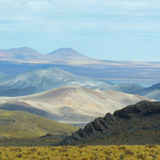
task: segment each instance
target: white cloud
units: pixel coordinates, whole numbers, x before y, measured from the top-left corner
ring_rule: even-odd
[[[49,50],[64,46],[76,48],[91,54],[98,53],[97,57],[100,57],[99,50],[100,49],[102,53],[112,53],[109,55],[113,55],[118,52],[124,54],[124,59],[127,54],[131,52],[139,54],[144,53],[144,58],[148,52],[159,54],[159,46],[160,41],[159,37],[160,33],[160,0],[93,0],[0,0],[0,35],[1,37],[0,42],[1,48],[9,48],[26,45],[30,46],[36,49],[41,48]]]
[[[50,7],[50,3],[46,1],[29,1],[27,5],[28,9],[34,11],[32,12],[42,11],[48,9]]]
[[[111,0],[113,1],[107,0],[98,0],[100,1],[94,0],[67,0],[38,0],[40,1],[34,0],[29,0],[31,1],[25,0],[16,0],[18,1],[12,0],[0,0],[0,5],[2,9],[3,7],[3,11],[10,9],[14,12],[17,9],[25,13],[26,13],[26,9],[31,12],[31,9],[33,13],[39,11],[48,11],[48,13],[63,14],[69,14],[74,12],[76,14],[106,14],[110,13],[111,14],[115,14],[122,13],[122,11],[130,11],[133,15],[135,10],[138,11],[144,11],[151,12],[156,9],[156,10],[160,9],[160,2],[157,0],[151,0],[153,1],[147,0],[140,0],[142,1],[134,0],[136,1],[130,0],[120,0],[122,1],[116,0]]]
[[[7,0],[0,0],[0,32],[6,31],[16,33],[37,33],[42,34],[42,33],[63,37],[71,37],[85,35],[89,37],[93,35],[105,36],[108,32],[135,32],[139,31],[144,32],[155,32],[160,31],[159,24],[160,26],[160,21],[158,16],[160,15],[160,1],[156,0],[140,0],[142,1],[134,0],[97,0],[59,0]]]

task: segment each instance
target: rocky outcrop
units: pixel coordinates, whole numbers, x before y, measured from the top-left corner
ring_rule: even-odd
[[[143,135],[144,136],[150,135],[148,136],[150,137],[148,142],[146,141],[147,144],[154,142],[152,140],[153,136],[152,131],[158,136],[160,136],[159,132],[160,130],[160,102],[154,102],[142,101],[138,103],[137,104],[128,106],[120,110],[115,111],[113,115],[109,113],[107,113],[104,117],[100,117],[91,122],[84,127],[84,129],[81,129],[74,133],[70,136],[65,138],[60,144],[61,145],[75,144],[79,143],[98,142],[96,143],[97,145],[100,140],[102,141],[104,140],[107,144],[107,140],[110,140],[110,138],[121,141],[122,141],[124,136],[128,138],[124,138],[124,142],[131,142],[126,144],[136,144],[136,142],[134,139],[142,139]],[[160,142],[156,141],[156,137],[154,135],[154,141],[160,143]],[[116,144],[116,141],[115,143],[112,144]],[[119,139],[116,138],[119,137]],[[140,140],[139,142],[137,144],[139,144]]]
[[[160,114],[160,102],[154,102],[142,101],[138,103],[137,104],[128,106],[120,110],[115,111],[113,115],[114,116],[122,118],[130,119],[133,118],[141,118],[153,115]]]

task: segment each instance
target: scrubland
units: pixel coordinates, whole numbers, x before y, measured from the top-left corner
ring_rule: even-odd
[[[17,111],[10,111],[0,110],[0,138],[3,138],[3,137],[8,138],[35,138],[46,135],[47,133],[51,134],[55,136],[58,136],[69,135],[78,130],[78,128],[67,124],[59,123],[55,121],[50,120],[27,112]],[[1,139],[0,140],[1,143]]]
[[[119,146],[114,145],[108,146],[87,146],[82,145],[78,146],[65,146],[51,147],[47,146],[41,147],[1,147],[0,150],[0,159],[3,160],[17,160],[21,159],[32,160],[32,159],[39,160],[133,160],[137,159],[144,160],[150,160],[154,159],[159,160],[160,158],[160,146],[158,145],[151,145],[139,146],[141,145],[129,146],[125,145]]]

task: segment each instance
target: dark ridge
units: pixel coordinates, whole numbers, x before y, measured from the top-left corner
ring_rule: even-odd
[[[38,138],[49,138],[54,136],[51,134],[47,134]]]
[[[129,119],[137,117],[137,118],[154,115],[159,114],[160,114],[160,102],[154,102],[142,101],[140,102],[135,105],[130,105],[120,110],[115,111],[113,115],[113,116],[117,116],[121,118],[124,118]]]
[[[69,145],[85,143],[88,144],[92,144],[96,145],[101,144],[105,145],[108,144],[160,144],[160,102],[154,102],[142,101],[134,105],[130,105],[120,110],[115,111],[113,115],[109,113],[107,113],[104,117],[100,117],[91,122],[84,127],[84,129],[81,129],[71,135],[71,136],[67,137],[60,142],[59,145]]]

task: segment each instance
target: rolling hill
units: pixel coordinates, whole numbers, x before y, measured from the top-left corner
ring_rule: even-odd
[[[27,112],[17,111],[8,111],[0,110],[0,138],[5,137],[12,138],[10,137],[21,138],[31,138],[43,136],[47,134],[50,134],[59,136],[71,134],[72,132],[77,130],[77,128],[70,125],[64,124],[63,124],[47,119],[41,117]]]
[[[159,119],[160,115],[160,102],[151,102],[143,101],[136,104],[128,106],[120,110],[115,111],[114,114],[107,113],[104,117],[100,117],[96,119],[90,123],[86,125],[84,129],[81,129],[70,136],[65,138],[60,144],[61,145],[76,144],[80,144],[105,145],[114,145],[124,144],[127,145],[137,145],[156,144],[160,144],[160,123]]]
[[[134,93],[136,93],[143,96],[148,98],[152,98],[160,101],[160,83],[156,83],[158,84],[155,84],[151,86],[140,90],[136,92]]]
[[[7,96],[12,97],[28,95],[43,92],[48,90],[65,86],[69,86],[74,85],[81,86],[89,88],[96,90],[96,89],[101,90],[109,90],[111,89],[117,91],[128,93],[136,93],[136,91],[138,91],[142,89],[144,89],[145,88],[137,84],[123,84],[113,85],[107,82],[93,79],[85,77],[78,76],[65,71],[54,67],[46,69],[39,69],[26,72],[13,76],[7,76],[1,72],[0,77],[4,78],[0,80],[0,96]]]
[[[110,85],[108,83],[92,79],[84,77],[77,76],[68,72],[64,71],[60,69],[56,68],[53,67],[53,68],[44,69],[40,70],[34,70],[13,76],[9,76],[4,79],[0,81],[0,96],[8,96],[12,97],[28,95],[43,92],[51,89],[58,88],[64,86],[70,85],[74,85],[86,87],[91,87],[101,85]]]
[[[87,88],[76,86],[66,86],[60,88],[41,93],[28,96],[18,97],[0,97],[0,108],[4,109],[19,108],[20,106],[24,106],[22,108],[28,111],[28,105],[32,107],[32,111],[34,107],[40,110],[39,112],[47,117],[60,122],[71,123],[71,124],[75,123],[76,124],[87,123],[99,116],[104,116],[104,113],[108,112],[113,113],[115,110],[120,109],[128,105],[136,103],[140,101],[145,100],[151,101],[152,100],[136,95],[126,94],[121,92],[117,92],[112,90],[107,91],[93,90]]]

